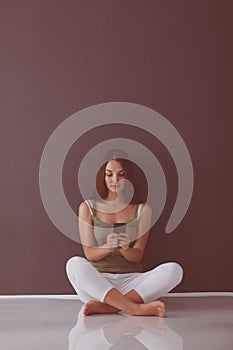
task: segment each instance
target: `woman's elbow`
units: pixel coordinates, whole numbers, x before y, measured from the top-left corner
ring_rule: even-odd
[[[85,258],[89,261],[94,261],[92,260],[93,256],[93,255],[91,251],[90,247],[87,246],[83,247],[83,249]]]

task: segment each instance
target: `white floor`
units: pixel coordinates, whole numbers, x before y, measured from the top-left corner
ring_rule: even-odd
[[[157,350],[209,350],[233,350],[233,296],[223,295],[219,296],[167,297],[161,298],[167,305],[167,316],[163,319],[156,317],[134,317],[121,313],[114,315],[101,315],[84,317],[82,311],[83,304],[74,297],[67,298],[43,297],[36,296],[32,297],[0,297],[0,350],[66,350],[105,350],[109,349],[130,350],[150,349]]]

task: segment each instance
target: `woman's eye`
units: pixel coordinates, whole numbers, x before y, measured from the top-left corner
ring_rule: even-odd
[[[121,177],[125,177],[126,175],[126,173],[119,173],[118,176]],[[114,176],[113,175],[112,173],[106,173],[105,176],[110,177]]]

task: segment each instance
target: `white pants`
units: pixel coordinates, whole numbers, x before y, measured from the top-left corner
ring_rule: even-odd
[[[181,282],[183,275],[183,271],[180,265],[174,262],[164,263],[147,272],[141,273],[127,273],[120,274],[104,273],[100,273],[97,269],[93,267],[89,261],[82,257],[71,257],[66,264],[66,271],[70,282],[79,296],[81,301],[85,303],[91,300],[95,300],[103,302],[106,295],[112,288],[116,288],[123,294],[127,294],[129,291],[134,290],[139,294],[145,303],[147,303],[157,299],[170,291]]]

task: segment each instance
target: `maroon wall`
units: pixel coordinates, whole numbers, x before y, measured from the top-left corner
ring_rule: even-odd
[[[232,1],[216,1],[212,0],[196,1],[177,0],[143,1],[134,0],[116,1],[75,0],[63,1],[17,1],[1,1],[0,19],[1,51],[0,86],[1,142],[1,170],[0,175],[1,197],[0,294],[69,293],[73,291],[66,278],[64,266],[69,257],[81,253],[81,247],[61,234],[48,218],[41,201],[38,182],[39,166],[42,151],[51,133],[64,120],[76,111],[95,104],[116,101],[132,102],[150,107],[165,116],[181,134],[190,152],[194,167],[195,187],[192,201],[187,214],[175,232],[169,235],[163,233],[174,203],[177,187],[172,183],[176,174],[173,163],[168,153],[162,146],[143,133],[137,135],[137,140],[149,146],[154,142],[154,152],[163,163],[168,183],[168,199],[164,212],[152,231],[144,262],[146,269],[167,260],[176,260],[184,266],[185,279],[175,291],[231,291],[233,286],[232,273],[232,161],[230,154],[232,143],[232,38]],[[74,208],[82,200],[78,192],[73,190],[74,178],[65,174],[71,174],[77,164],[73,148],[68,155],[70,162],[66,161],[64,169],[64,188]],[[80,156],[95,144],[106,138],[106,126],[92,131],[82,139]],[[127,136],[135,131],[119,127],[116,134]]]

